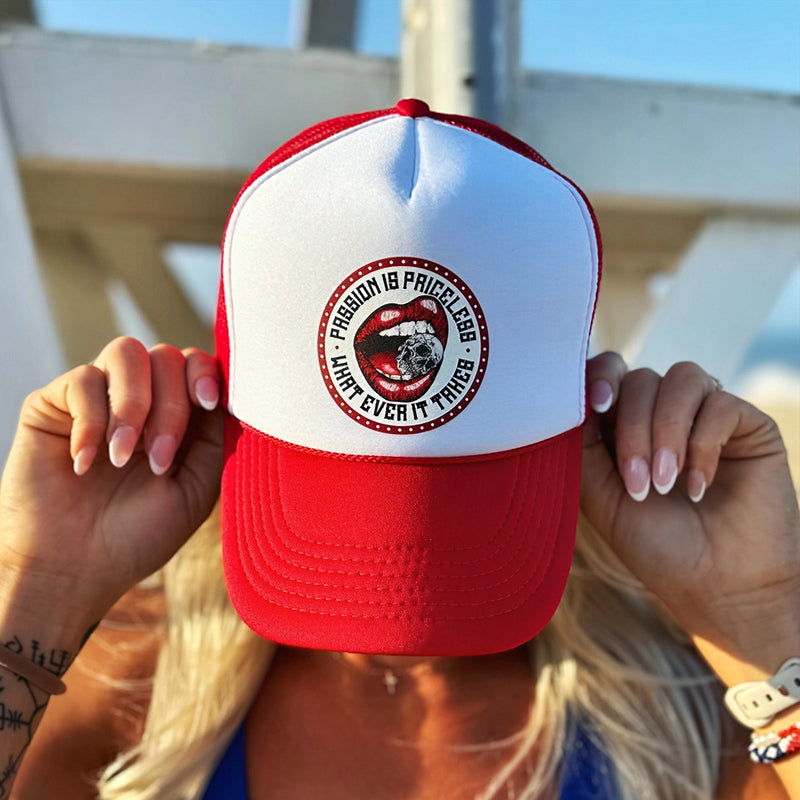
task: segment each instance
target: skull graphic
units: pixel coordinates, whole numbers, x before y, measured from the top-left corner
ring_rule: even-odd
[[[436,336],[426,333],[417,333],[404,340],[398,350],[396,361],[403,380],[412,380],[433,370],[441,363],[443,356],[442,344]]]

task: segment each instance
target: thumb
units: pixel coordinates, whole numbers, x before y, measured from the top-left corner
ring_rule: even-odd
[[[590,411],[584,424],[583,435],[583,448],[581,482],[581,508],[589,521],[605,540],[609,541],[615,518],[621,504],[626,498],[626,491],[621,477],[617,469],[607,441],[603,434],[598,415]]]

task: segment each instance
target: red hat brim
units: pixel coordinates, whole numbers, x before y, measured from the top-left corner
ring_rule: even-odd
[[[282,644],[336,651],[431,656],[463,656],[505,651],[528,641],[549,622],[563,594],[573,551],[578,509],[582,439],[581,426],[527,448],[479,459],[429,459],[407,463],[324,453],[290,445],[261,433],[229,416],[226,425],[226,459],[223,476],[223,558],[229,594],[238,613],[257,634]],[[320,519],[325,521],[325,533],[316,534]]]

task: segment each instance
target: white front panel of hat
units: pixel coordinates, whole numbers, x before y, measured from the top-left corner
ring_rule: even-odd
[[[551,171],[484,138],[435,120],[390,116],[354,128],[302,153],[259,179],[240,200],[230,222],[224,253],[224,277],[231,350],[229,410],[245,423],[282,440],[325,451],[353,454],[434,457],[500,452],[544,440],[579,425],[585,413],[584,365],[597,281],[597,253],[590,215],[575,189]],[[400,256],[429,260],[452,271],[473,292],[484,313],[488,332],[488,359],[483,379],[467,408],[434,429],[408,434],[386,433],[357,421],[337,404],[323,381],[318,355],[321,319],[337,287],[364,264]]]

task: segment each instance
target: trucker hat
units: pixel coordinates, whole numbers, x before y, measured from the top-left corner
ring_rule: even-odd
[[[591,207],[582,192],[524,143],[489,122],[431,111],[422,100],[401,100],[396,107],[327,120],[299,134],[263,162],[248,179],[235,202],[225,231],[216,333],[227,408],[222,496],[223,558],[228,591],[239,616],[262,637],[293,646],[351,652],[443,656],[485,654],[513,648],[535,636],[551,618],[562,596],[573,552],[579,497],[582,423],[586,413],[585,365],[600,271],[599,233]]]

